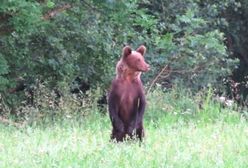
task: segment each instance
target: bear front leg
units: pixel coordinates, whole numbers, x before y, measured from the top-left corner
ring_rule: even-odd
[[[109,97],[108,103],[110,119],[112,124],[113,129],[111,137],[112,140],[112,138],[121,139],[122,135],[123,137],[124,131],[124,124],[122,120],[120,118],[118,114],[117,108],[118,110],[118,102],[115,101],[117,100],[116,96],[114,96],[113,92],[110,92]]]

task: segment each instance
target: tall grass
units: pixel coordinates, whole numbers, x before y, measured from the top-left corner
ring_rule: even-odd
[[[114,143],[109,141],[111,126],[108,115],[97,112],[96,108],[89,114],[83,117],[73,118],[64,117],[63,119],[57,119],[56,122],[46,122],[36,125],[29,125],[23,128],[17,128],[10,126],[0,125],[0,168],[23,167],[37,167],[48,168],[53,167],[66,168],[71,167],[75,168],[80,167],[109,167],[113,168],[128,167],[142,168],[146,167],[150,168],[155,167],[216,167],[236,167],[243,168],[248,167],[248,124],[246,120],[242,115],[231,108],[224,108],[210,98],[210,93],[201,93],[193,95],[185,91],[174,90],[169,92],[162,92],[159,88],[148,95],[148,107],[145,114],[145,131],[146,137],[143,143],[136,141],[127,141],[123,143]]]

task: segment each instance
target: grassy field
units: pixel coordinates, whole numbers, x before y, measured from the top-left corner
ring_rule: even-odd
[[[21,129],[10,126],[0,125],[0,168],[24,168],[33,167],[50,168],[54,167],[63,168],[79,168],[84,167],[88,168],[95,167],[118,168],[122,167],[147,168],[167,167],[169,168],[194,167],[198,168],[200,167],[213,168],[220,167],[235,168],[248,168],[248,122],[238,113],[231,110],[225,109],[220,110],[219,106],[208,104],[195,114],[194,110],[186,108],[182,110],[185,105],[180,99],[181,105],[176,106],[165,104],[166,100],[149,102],[148,108],[146,112],[145,123],[146,137],[143,143],[135,141],[129,141],[117,144],[109,141],[110,132],[111,128],[108,116],[97,113],[93,113],[82,119],[69,119],[59,120],[53,123],[33,126],[27,126]],[[151,95],[148,99],[153,99]],[[186,100],[188,105],[190,100]],[[193,111],[190,115],[188,111]]]
[[[155,127],[153,123],[146,123],[146,140],[141,144],[135,141],[130,141],[119,144],[109,142],[110,126],[108,117],[93,116],[79,122],[73,122],[67,121],[49,126],[43,127],[27,127],[23,129],[19,129],[12,127],[0,126],[0,168],[21,167],[103,167],[192,167],[248,167],[248,125],[246,121],[241,118],[239,122],[229,123],[220,120],[218,122],[203,124],[192,121],[188,123],[181,122],[177,122],[173,124],[159,123]]]

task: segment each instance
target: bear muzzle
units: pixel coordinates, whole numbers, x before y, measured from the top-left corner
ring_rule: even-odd
[[[143,69],[143,70],[141,71],[146,72],[150,70],[150,65],[148,64],[146,64]]]

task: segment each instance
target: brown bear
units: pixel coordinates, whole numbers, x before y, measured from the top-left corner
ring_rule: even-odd
[[[143,121],[143,117],[145,109],[146,101],[142,82],[140,78],[142,72],[147,72],[149,69],[149,64],[145,63],[144,56],[146,50],[145,46],[141,45],[136,51],[132,51],[132,49],[128,46],[124,47],[121,59],[116,66],[116,78],[112,82],[112,83],[108,98],[108,103],[109,113],[113,128],[112,131],[111,139],[118,141],[116,142],[122,141],[128,136],[131,138],[138,136],[141,141],[144,135]]]

